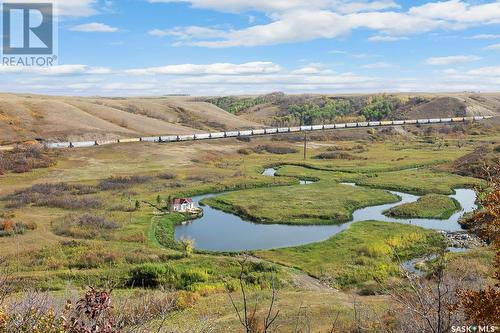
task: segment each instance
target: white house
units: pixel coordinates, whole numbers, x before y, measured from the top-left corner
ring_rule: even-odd
[[[190,212],[196,209],[195,205],[192,199],[190,198],[175,198],[171,206],[171,210],[174,212],[180,212],[182,213],[186,212]]]

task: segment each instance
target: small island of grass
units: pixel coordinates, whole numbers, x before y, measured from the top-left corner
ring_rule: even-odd
[[[423,218],[444,219],[448,219],[456,212],[461,209],[461,207],[457,200],[444,195],[434,194],[429,194],[418,199],[417,201],[400,205],[387,210],[384,214],[391,217],[402,218]]]
[[[321,182],[305,186],[292,186],[265,188],[236,191],[203,200],[202,203],[224,211],[236,214],[246,219],[260,223],[309,224],[330,224],[347,222],[352,219],[352,213],[357,209],[365,207],[397,202],[399,197],[389,192],[376,189],[357,187],[332,183]]]

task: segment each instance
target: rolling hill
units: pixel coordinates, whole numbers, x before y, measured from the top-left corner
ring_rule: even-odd
[[[173,97],[112,98],[98,97],[65,97],[28,94],[0,94],[0,144],[6,144],[37,139],[61,141],[69,140],[106,139],[152,135],[182,134],[206,131],[253,128],[275,124],[277,117],[286,115],[288,105],[308,101],[319,101],[327,99],[349,100],[353,110],[349,115],[356,116],[364,102],[374,95],[286,95],[277,93],[258,98],[260,102],[232,113],[226,111],[209,102],[211,98]],[[425,118],[473,115],[500,115],[500,93],[472,93],[424,94],[390,94],[396,98],[405,101],[392,113],[391,118]],[[256,98],[251,96],[229,97],[230,101]]]
[[[59,97],[32,95],[0,94],[0,143],[9,143],[40,138],[46,140],[65,140],[108,139],[122,137],[135,137],[147,135],[172,134],[181,134],[212,130],[220,130],[232,128],[240,129],[261,126],[261,124],[246,120],[222,110],[211,104],[200,102],[193,102],[189,98],[177,97],[137,98],[96,98],[74,97]]]

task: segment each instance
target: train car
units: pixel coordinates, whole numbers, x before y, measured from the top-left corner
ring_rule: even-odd
[[[276,128],[267,128],[269,129],[265,129],[265,134],[273,134],[277,133],[278,129]]]
[[[278,128],[278,133],[286,133],[290,132],[290,129],[287,127],[283,128]]]
[[[136,142],[140,142],[140,138],[122,138],[124,139],[119,139],[118,142],[123,143],[129,143]]]
[[[163,142],[174,142],[178,141],[178,137],[177,135],[173,135],[171,136],[161,136],[160,138],[162,143]]]
[[[403,120],[397,120],[393,121],[387,121],[388,124],[387,125],[404,125],[405,123],[405,121]],[[386,125],[385,122],[382,122],[382,125]]]
[[[108,145],[112,144],[119,143],[119,140],[97,140],[96,142],[95,140],[95,145],[101,146],[104,145]]]
[[[300,127],[301,131],[310,131],[312,130],[312,126],[302,126]]]
[[[84,141],[82,142],[71,142],[71,147],[75,148],[79,148],[90,147],[95,146],[96,142],[94,141]]]
[[[463,117],[454,117],[453,119],[452,117],[452,122],[463,122],[465,118]]]
[[[300,127],[290,127],[289,130],[291,132],[300,132],[301,128],[300,130]]]
[[[335,128],[335,124],[326,124],[328,125],[324,125],[324,129],[326,130],[333,129]]]
[[[266,130],[264,129],[254,129],[252,132],[253,135],[262,135],[266,133]]]
[[[213,139],[223,138],[225,137],[225,133],[223,132],[213,132],[215,133],[210,133],[210,138]]]
[[[432,124],[439,123],[441,122],[441,119],[440,119],[432,118],[434,119],[429,119],[428,122]]]
[[[141,137],[140,140],[142,142],[160,142],[160,137]]]
[[[0,146],[0,151],[11,151],[15,149],[15,146],[10,146],[10,145],[8,146]],[[48,146],[44,145],[45,148],[48,148],[46,147]]]
[[[69,148],[71,147],[71,143],[69,142],[57,142],[55,143],[45,143],[44,146],[49,149],[60,149]]]
[[[242,136],[251,136],[252,134],[252,130],[241,130],[243,131],[239,131],[239,135]]]
[[[339,123],[341,124],[335,124],[335,129],[337,129],[346,128],[347,124],[343,123]]]
[[[179,137],[178,135],[179,141],[190,141],[195,140],[195,135],[180,135]]]
[[[360,127],[368,127],[369,125],[369,123],[367,122],[361,122],[357,123],[357,126]]]
[[[448,123],[452,122],[452,119],[450,118],[441,118],[441,122],[444,123]]]
[[[225,132],[225,137],[237,137],[239,135],[239,131],[229,131]]]
[[[481,116],[475,116],[473,117],[474,121],[479,121],[485,119],[485,117]]]
[[[203,133],[199,134],[195,134],[195,140],[203,140],[210,139],[210,133]]]
[[[417,122],[419,124],[427,124],[429,123],[429,119],[418,119]]]
[[[357,127],[357,123],[347,123],[346,126],[348,128],[352,128]]]
[[[313,125],[311,128],[316,131],[317,130],[322,130],[324,129],[324,125]]]
[[[380,126],[381,124],[381,122],[379,121],[372,121],[367,124],[370,126]]]
[[[466,122],[470,121],[474,121],[474,117],[464,117],[464,121],[468,121]]]
[[[407,124],[417,124],[417,120],[405,120],[404,123]]]

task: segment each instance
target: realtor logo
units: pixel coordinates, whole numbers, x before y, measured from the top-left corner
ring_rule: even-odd
[[[3,55],[45,55],[53,53],[53,7],[52,3],[3,3]]]
[[[2,65],[13,66],[50,66],[54,65],[57,58],[55,54],[55,36],[57,32],[55,26],[54,8],[53,3],[33,3],[26,2],[22,3],[2,3],[3,29]]]

